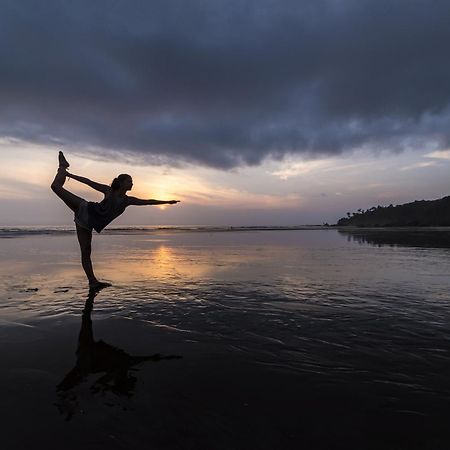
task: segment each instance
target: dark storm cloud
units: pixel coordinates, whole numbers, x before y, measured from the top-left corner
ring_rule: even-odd
[[[267,156],[280,158],[287,153],[334,154],[357,148],[398,150],[426,145],[448,146],[450,134],[450,59],[447,52],[450,39],[450,1],[380,0],[318,0],[130,1],[22,1],[0,1],[0,135],[40,142],[112,150],[129,157],[183,160],[221,167],[258,163]]]

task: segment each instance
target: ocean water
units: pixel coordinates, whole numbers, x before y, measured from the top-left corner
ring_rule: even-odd
[[[114,284],[95,295],[89,295],[79,259],[76,235],[66,228],[0,228],[0,333],[2,421],[6,448],[63,448],[248,449],[346,448],[371,449],[450,449],[450,327],[450,229],[414,229],[342,230],[331,228],[175,228],[116,228],[94,237],[93,262],[98,277]]]

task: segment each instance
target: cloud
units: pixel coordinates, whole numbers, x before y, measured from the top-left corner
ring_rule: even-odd
[[[290,158],[286,158],[282,163],[278,164],[278,169],[269,173],[283,180],[287,180],[290,178],[313,173],[314,174],[320,174],[334,172],[347,172],[347,175],[351,170],[361,171],[362,168],[366,167],[372,163],[367,162],[351,163],[350,164],[341,162],[336,158],[318,159],[307,161],[300,161]]]
[[[283,166],[271,174],[276,176],[283,180],[286,180],[293,177],[310,173],[316,171],[320,170],[329,166],[330,162],[326,160],[317,160],[313,161],[305,161],[307,162],[299,161],[290,161],[281,165]]]
[[[425,157],[441,159],[450,160],[450,150],[443,150],[441,151],[435,151],[424,155]]]
[[[433,161],[429,161],[427,162],[420,162],[406,166],[405,166],[399,169],[402,171],[404,171],[418,169],[423,168],[436,166],[437,164],[437,162]]]
[[[0,5],[0,136],[50,145],[63,145],[97,152],[100,157],[126,157],[129,161],[161,163],[185,161],[221,168],[258,164],[267,157],[278,159],[294,154],[316,157],[338,154],[355,149],[400,151],[405,149],[429,147],[434,151],[450,145],[450,92],[448,88],[450,73],[447,44],[450,40],[450,2],[435,0],[431,8],[427,2],[404,0],[347,0],[286,0],[282,2],[271,0],[152,1],[106,0],[69,2],[58,0],[13,2],[4,0]]]

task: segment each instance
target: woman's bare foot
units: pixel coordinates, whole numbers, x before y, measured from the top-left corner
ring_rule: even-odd
[[[92,291],[97,291],[107,287],[113,286],[112,285],[111,283],[103,282],[97,280],[97,281],[89,283],[89,290]]]
[[[67,169],[70,165],[67,161],[62,151],[59,151],[59,157],[58,155],[59,161],[59,167],[65,169]]]

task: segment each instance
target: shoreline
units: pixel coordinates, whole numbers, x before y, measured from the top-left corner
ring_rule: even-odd
[[[394,231],[399,232],[404,231],[408,232],[415,231],[450,231],[450,226],[354,226],[350,225],[346,226],[334,225],[303,225],[281,226],[267,226],[263,225],[247,226],[209,226],[143,225],[133,225],[127,226],[117,225],[105,229],[101,234],[107,235],[118,234],[149,234],[161,232],[184,233],[220,233],[266,231],[326,231],[330,230],[345,231]],[[19,226],[0,226],[0,238],[39,235],[63,235],[76,233],[74,226],[60,225],[55,226],[37,225],[23,225]]]

